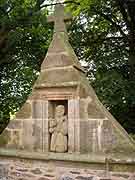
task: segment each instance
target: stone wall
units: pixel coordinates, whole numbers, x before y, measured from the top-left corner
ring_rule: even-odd
[[[4,157],[6,158],[1,158],[0,169],[0,179],[3,180],[75,180],[98,180],[105,179],[104,177],[106,176],[106,172],[102,166],[102,168],[94,165],[94,163],[92,166],[88,164],[83,163],[79,163],[59,161],[51,161],[33,160],[14,158],[8,158]],[[133,172],[122,172],[112,171],[114,172],[109,172],[108,175],[111,179],[112,180],[135,180],[135,173]],[[103,170],[98,170],[101,169]]]

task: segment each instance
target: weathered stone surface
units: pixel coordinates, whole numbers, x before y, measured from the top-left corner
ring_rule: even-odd
[[[117,140],[114,133],[113,129],[112,124],[111,122],[107,120],[103,120],[102,127],[101,125],[102,130],[101,137],[102,139],[101,140],[102,146],[105,152],[106,151],[111,151],[113,146],[115,146]]]
[[[131,175],[130,176],[128,179],[129,180],[135,180],[135,173]]]
[[[11,170],[10,175],[13,176],[17,177],[21,175],[21,173],[17,171],[12,171]]]
[[[85,98],[81,98],[80,101],[80,109],[79,109],[80,111],[80,115],[81,119],[104,119],[105,117],[104,113],[103,112],[93,99],[93,97],[92,96],[88,96],[88,95],[85,91],[85,96],[86,96]]]
[[[23,135],[22,133],[22,139],[23,149],[30,151],[31,150],[34,148],[34,142],[33,129],[33,125],[31,121],[23,121],[23,133],[22,131]]]
[[[50,174],[46,174],[43,176],[50,177],[55,177],[55,176]]]
[[[39,77],[35,86],[38,87],[42,86],[44,87],[48,84],[50,84],[50,86],[55,86],[53,87],[60,85],[58,86],[63,86],[64,84],[69,83],[73,84],[72,82],[80,81],[79,80],[80,76],[76,69],[74,71],[73,67],[67,67],[69,68],[57,69],[47,70],[41,73],[41,75]]]
[[[31,114],[31,104],[27,102],[22,106],[22,107],[18,113],[17,111],[16,118],[19,119],[26,119],[30,118]]]
[[[34,174],[42,174],[42,171],[38,168],[37,168],[30,171]]]
[[[70,171],[70,173],[75,174],[80,174],[80,172],[74,171]]]
[[[36,180],[41,179],[46,180],[50,180],[63,179],[61,178],[72,180],[99,180],[103,179],[108,180],[104,174],[104,170],[99,170],[100,168],[95,166],[95,168],[93,165],[89,167],[88,163],[86,168],[86,163],[74,163],[74,164],[70,162],[67,164],[67,162],[59,162],[59,164],[56,160],[53,165],[51,161],[51,164],[46,161],[39,160],[37,161],[30,159],[32,160],[17,159],[13,158],[5,159],[7,158],[1,160],[3,161],[2,165],[8,169],[8,177],[12,180],[24,179],[27,180]],[[134,180],[135,176],[134,177],[134,173],[128,172],[120,172],[114,171],[116,172],[110,172],[110,176],[109,176],[111,180]],[[48,173],[48,167],[53,168],[51,167],[55,167],[53,171],[50,173]],[[34,172],[35,173],[31,172],[34,170],[35,171],[36,169],[36,173]],[[103,165],[99,166],[102,167],[102,166]],[[27,171],[24,170],[28,169],[27,170]]]
[[[77,176],[76,179],[79,180],[93,180],[93,176],[87,177],[81,176]]]
[[[21,130],[15,129],[13,130],[9,130],[10,132],[10,138],[7,145],[8,148],[18,149],[21,148]]]
[[[90,152],[98,152],[99,150],[99,146],[98,131],[98,121],[96,120],[91,120],[93,121],[86,120],[88,121],[84,120],[86,121],[81,121],[80,124],[80,140],[81,138],[80,144],[81,152],[87,153]]]
[[[5,163],[0,163],[0,179],[6,179],[8,176],[9,170],[8,167],[9,169],[9,164]]]
[[[37,179],[39,180],[51,180],[49,178],[41,177],[39,178]]]
[[[35,176],[33,174],[29,173],[22,173],[21,176],[23,177],[30,178],[34,178]]]
[[[8,143],[10,140],[11,132],[8,130],[6,128],[0,136],[0,147],[6,147]]]
[[[33,101],[32,104],[32,118],[35,119],[42,119],[42,101],[38,101],[40,100],[37,101]]]
[[[129,175],[125,174],[113,174],[113,176],[120,177],[124,177],[122,178],[128,179],[129,177]]]
[[[18,168],[15,170],[22,172],[27,172],[29,170],[25,168]]]
[[[22,127],[22,122],[18,120],[11,120],[7,127],[7,128],[12,129],[21,129]]]
[[[60,177],[60,180],[75,180],[73,178],[67,175],[64,175]]]
[[[46,59],[45,64],[45,68],[49,68],[54,67],[54,63],[55,65],[55,67],[59,67],[68,66],[73,64],[72,60],[69,59],[71,59],[68,55],[64,53],[59,53],[61,54],[57,54],[56,53],[55,58],[54,60],[54,56],[47,56]]]

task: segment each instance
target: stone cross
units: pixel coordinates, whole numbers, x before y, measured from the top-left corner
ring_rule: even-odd
[[[71,15],[67,14],[65,14],[64,10],[64,6],[61,4],[57,4],[55,7],[54,14],[53,16],[49,16],[48,18],[48,22],[54,22],[54,32],[66,32],[65,21],[67,21],[71,20],[72,16],[71,18]]]

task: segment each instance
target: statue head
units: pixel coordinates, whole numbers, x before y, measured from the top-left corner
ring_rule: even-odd
[[[56,116],[63,116],[65,112],[65,108],[64,105],[59,105],[57,106],[56,107],[56,111],[55,112]]]

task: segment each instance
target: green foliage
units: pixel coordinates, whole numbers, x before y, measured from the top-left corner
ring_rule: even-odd
[[[130,134],[130,135],[135,141],[135,134]]]

